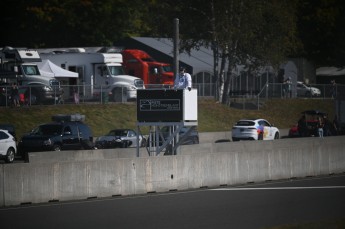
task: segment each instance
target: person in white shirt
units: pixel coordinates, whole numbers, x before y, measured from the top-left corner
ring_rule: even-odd
[[[174,84],[174,88],[177,89],[189,89],[187,90],[191,91],[192,85],[192,79],[190,74],[185,71],[187,70],[183,67],[180,68],[180,73],[176,76]]]

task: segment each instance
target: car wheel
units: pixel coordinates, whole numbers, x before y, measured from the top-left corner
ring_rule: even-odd
[[[128,143],[129,142],[125,141],[121,144],[121,148],[127,148],[128,147]]]
[[[274,139],[279,139],[279,133],[275,133],[275,135]]]
[[[85,140],[81,140],[81,148],[85,150],[87,150],[94,149],[94,145],[93,142],[89,141],[91,140],[86,139]]]
[[[29,162],[29,152],[23,152],[23,158],[25,162]]]
[[[195,144],[199,144],[199,140],[198,137],[194,136],[196,137],[193,137],[192,143]]]
[[[15,152],[14,148],[9,148],[7,151],[6,158],[6,162],[8,163],[12,163],[14,160],[15,156]]]
[[[53,147],[53,151],[61,151],[61,146],[57,144],[56,143]]]

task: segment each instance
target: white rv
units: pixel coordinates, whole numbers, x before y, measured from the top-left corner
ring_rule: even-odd
[[[42,76],[36,63],[34,62],[42,62],[38,52],[35,50],[31,50],[23,48],[18,48],[6,47],[0,50],[0,81],[2,85],[6,85],[9,87],[11,83],[15,82],[19,85],[20,93],[24,95],[26,99],[30,98],[30,103],[34,104],[37,103],[41,103],[54,102],[61,96],[62,92],[59,81],[52,77],[46,76]]]
[[[109,95],[112,101],[120,101],[136,99],[137,93],[137,89],[144,89],[144,82],[139,78],[127,75],[124,74],[122,63],[122,55],[119,53],[109,53],[87,52],[81,48],[65,50],[64,51],[56,49],[55,51],[41,50],[40,55],[42,59],[46,59],[63,68],[70,71],[78,72],[79,76],[76,82],[72,82],[79,87],[79,93],[86,99],[95,99],[105,94]]]

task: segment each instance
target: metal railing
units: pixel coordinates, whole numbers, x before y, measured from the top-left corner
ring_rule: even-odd
[[[130,97],[132,92],[127,91],[127,87],[122,87],[114,94],[110,92],[107,84],[96,89],[90,85],[82,84],[80,85],[61,85],[61,87],[52,87],[53,91],[46,92],[46,97],[39,93],[39,91],[44,92],[43,86],[37,85],[33,85],[19,86],[20,100],[21,106],[30,106],[38,104],[49,105],[68,104],[99,103],[103,104],[111,102],[124,103],[136,100]],[[261,100],[271,98],[290,98],[287,94],[284,83],[268,83],[259,88],[251,88],[248,90],[231,90],[229,94],[230,104],[234,99],[238,102],[240,98],[244,108],[248,102],[255,103],[259,108]],[[303,92],[295,86],[292,87],[291,94],[291,98],[317,98],[321,99],[340,98],[345,98],[345,85],[317,84],[312,84],[307,86],[318,88],[320,91],[320,95],[316,95],[305,90]],[[198,89],[198,97],[214,97],[216,93],[216,84],[207,83],[209,84],[193,84],[193,88]],[[9,107],[13,106],[11,91],[11,86],[7,85],[0,85],[0,106]],[[171,85],[145,85],[146,88],[171,88]],[[62,87],[63,92],[60,91]]]

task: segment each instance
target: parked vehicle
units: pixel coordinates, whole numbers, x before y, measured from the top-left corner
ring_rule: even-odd
[[[167,63],[163,63],[156,61],[147,53],[141,50],[135,49],[126,49],[122,51],[123,59],[123,65],[125,70],[127,74],[135,76],[141,78],[144,82],[145,85],[152,85],[151,86],[158,84],[168,85],[173,86],[174,82],[173,70],[171,65]]]
[[[74,83],[79,86],[79,92],[84,99],[97,99],[104,95],[104,100],[109,98],[114,101],[119,102],[136,99],[136,90],[144,88],[144,83],[139,77],[130,76],[125,74],[122,65],[123,60],[121,53],[110,53],[88,52],[81,48],[76,49],[58,50],[46,53],[48,50],[41,50],[40,53],[42,59],[46,59],[61,67],[70,71],[77,72],[79,73],[79,78]],[[72,95],[74,92],[68,92]]]
[[[17,153],[17,149],[15,137],[10,134],[9,131],[1,129],[0,130],[0,158],[4,158],[7,163],[12,163],[15,159],[15,157]]]
[[[86,124],[82,122],[86,119],[84,115],[74,114],[76,115],[57,115],[52,117],[53,122],[39,125],[30,132],[22,137],[18,144],[18,148],[22,156],[27,157],[27,153],[31,152],[46,151],[76,150],[85,149],[94,149],[93,138],[91,128]]]
[[[136,147],[137,145],[137,134],[134,130],[130,129],[116,129],[112,130],[107,134],[103,136],[98,137],[95,142],[95,144],[96,148],[100,149],[105,148],[119,148]],[[146,140],[143,136],[139,135],[139,146],[142,147],[146,145]]]
[[[312,87],[303,83],[303,82],[298,81],[297,84],[297,96],[306,97],[317,97],[321,96],[321,92],[320,89],[316,88],[317,87]]]
[[[288,136],[291,137],[305,137],[316,136],[318,135],[317,126],[319,117],[323,118],[328,115],[327,114],[323,112],[316,110],[306,110],[301,113],[301,117],[295,125],[294,125],[290,128]]]
[[[59,81],[54,78],[55,77],[43,76],[41,75],[37,65],[35,62],[40,62],[41,58],[36,50],[31,50],[22,48],[18,48],[4,47],[0,52],[1,63],[0,66],[0,81],[3,83],[7,83],[7,85],[11,85],[10,82],[15,82],[19,87],[19,93],[29,100],[31,104],[42,103],[48,103],[54,101],[61,95],[62,91]],[[11,94],[5,94],[8,96]]]
[[[267,120],[263,119],[242,119],[237,122],[232,128],[232,140],[234,141],[245,140],[270,140],[279,139],[280,137],[280,133],[278,128],[270,124]]]
[[[14,125],[10,124],[0,124],[0,129],[7,130],[16,140],[16,133]]]

